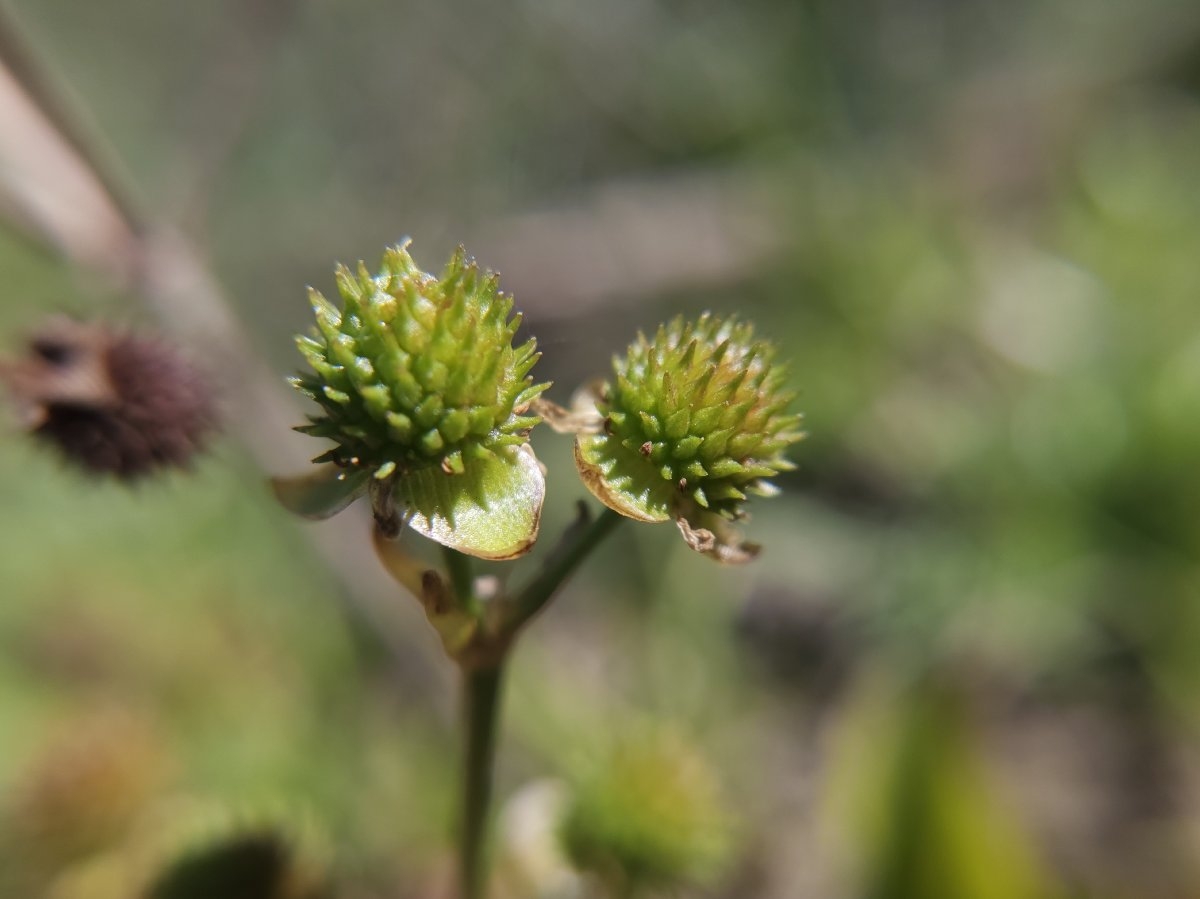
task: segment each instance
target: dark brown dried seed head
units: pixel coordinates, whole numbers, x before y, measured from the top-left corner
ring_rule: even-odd
[[[54,445],[67,459],[92,473],[112,475],[123,480],[137,480],[165,468],[187,467],[217,430],[216,403],[209,383],[175,346],[155,337],[110,330],[106,327],[56,319],[29,340],[24,356],[4,364],[0,371],[16,404],[23,425],[37,438]]]

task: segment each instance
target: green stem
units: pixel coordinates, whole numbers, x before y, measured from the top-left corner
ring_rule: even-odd
[[[453,549],[443,546],[443,556],[453,591],[462,609],[476,615],[480,613],[479,604],[474,592],[474,587],[470,557]]]
[[[516,598],[511,617],[504,619],[492,634],[498,639],[495,660],[480,666],[463,665],[465,734],[463,797],[460,826],[460,899],[483,899],[486,893],[486,847],[502,680],[505,660],[519,628],[541,610],[566,580],[622,518],[616,513],[607,510],[549,560],[541,573]],[[474,594],[469,559],[454,550],[446,550],[445,557],[447,569],[458,601],[476,614],[482,614]]]
[[[464,788],[460,840],[460,873],[461,899],[481,899],[485,894],[486,866],[486,845],[503,666],[500,662],[493,667],[464,670],[465,718]]]
[[[512,616],[506,624],[506,629],[513,633],[536,615],[549,601],[570,576],[600,543],[623,519],[622,515],[606,508],[599,517],[590,522],[577,537],[548,560],[541,573],[516,596]]]

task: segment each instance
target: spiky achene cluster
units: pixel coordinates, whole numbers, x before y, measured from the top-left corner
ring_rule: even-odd
[[[310,288],[317,328],[296,340],[314,372],[292,379],[295,386],[322,406],[322,413],[298,430],[335,441],[337,446],[316,460],[371,470],[380,478],[439,465],[446,474],[461,473],[472,458],[488,458],[496,448],[524,443],[529,429],[540,419],[525,413],[531,401],[549,385],[536,383],[527,375],[539,356],[533,339],[516,348],[512,344],[521,316],[512,316],[512,299],[499,292],[497,275],[482,272],[460,247],[439,278],[420,270],[407,251],[408,241],[385,252],[380,273],[373,276],[360,262],[357,274],[340,265],[335,276],[344,307],[340,310]]]
[[[768,343],[755,340],[751,324],[705,314],[692,323],[679,318],[659,328],[652,341],[640,335],[623,358],[614,359],[614,377],[602,392],[596,407],[605,420],[605,434],[592,437],[583,455],[596,463],[609,488],[637,493],[639,484],[655,477],[673,486],[679,501],[670,503],[675,513],[690,503],[728,519],[737,518],[749,490],[763,494],[774,492],[767,479],[794,467],[782,454],[799,437],[800,416],[786,413],[795,395],[783,389],[786,374],[781,366],[771,364],[775,349]]]

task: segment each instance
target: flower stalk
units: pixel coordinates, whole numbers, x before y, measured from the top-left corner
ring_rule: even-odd
[[[545,565],[541,573],[513,598],[498,603],[503,615],[489,629],[487,610],[471,586],[470,559],[450,549],[444,553],[458,608],[474,608],[480,624],[472,640],[458,655],[463,679],[463,770],[459,836],[459,871],[461,899],[480,899],[484,896],[487,866],[487,838],[504,671],[518,633],[554,596],[571,575],[623,519],[607,509],[593,521],[582,515],[580,524]]]
[[[487,863],[487,838],[503,677],[505,665],[500,662],[482,668],[463,670],[464,743],[461,816],[459,840],[459,873],[462,899],[481,899],[485,894]]]
[[[529,373],[538,357],[534,340],[514,346],[519,321],[493,273],[480,271],[460,248],[439,277],[419,270],[404,244],[386,251],[379,274],[338,267],[339,307],[310,291],[317,327],[296,342],[311,368],[292,382],[320,408],[300,430],[335,444],[314,460],[322,467],[304,478],[275,479],[276,494],[290,509],[313,519],[337,513],[359,496],[368,495],[374,517],[373,546],[387,571],[420,601],[447,654],[462,670],[463,713],[462,781],[458,828],[460,899],[484,899],[487,888],[487,845],[502,688],[507,660],[520,633],[621,521],[674,522],[690,547],[724,563],[746,561],[758,551],[729,526],[744,519],[747,494],[772,495],[770,478],[793,467],[783,452],[802,436],[783,368],[773,363],[774,347],[755,338],[749,324],[705,314],[692,323],[678,318],[649,339],[640,335],[612,371],[568,411],[540,398],[548,384],[535,382]],[[472,557],[499,562],[524,555],[537,540],[545,489],[544,471],[527,440],[530,429],[542,422],[576,435],[575,459],[585,486],[607,507],[594,519],[581,502],[579,514],[533,578],[517,591],[484,587],[472,574]],[[406,530],[441,543],[442,567],[431,567],[403,549]]]

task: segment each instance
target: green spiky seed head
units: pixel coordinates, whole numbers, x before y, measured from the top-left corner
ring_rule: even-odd
[[[603,433],[579,436],[576,456],[586,483],[596,496],[616,511],[640,520],[655,521],[702,516],[733,520],[739,518],[748,493],[773,494],[770,478],[794,467],[783,455],[790,444],[801,438],[800,417],[787,411],[795,395],[784,388],[786,371],[774,362],[774,346],[754,338],[752,325],[732,318],[723,319],[706,313],[694,322],[678,318],[659,328],[652,341],[640,334],[625,356],[614,358],[614,376],[599,389],[596,406],[603,419]]]
[[[539,418],[526,413],[530,404],[549,384],[535,384],[528,374],[539,356],[533,338],[516,348],[512,344],[521,316],[512,316],[512,299],[499,292],[497,275],[481,271],[460,247],[438,278],[419,269],[410,255],[407,241],[386,251],[378,274],[371,274],[361,262],[356,273],[340,265],[335,273],[342,309],[309,289],[317,327],[296,340],[313,371],[293,379],[294,385],[322,407],[300,431],[333,440],[337,445],[317,460],[375,473],[380,479],[438,466],[447,474],[461,474],[471,459],[487,458],[502,447],[521,445]]]

